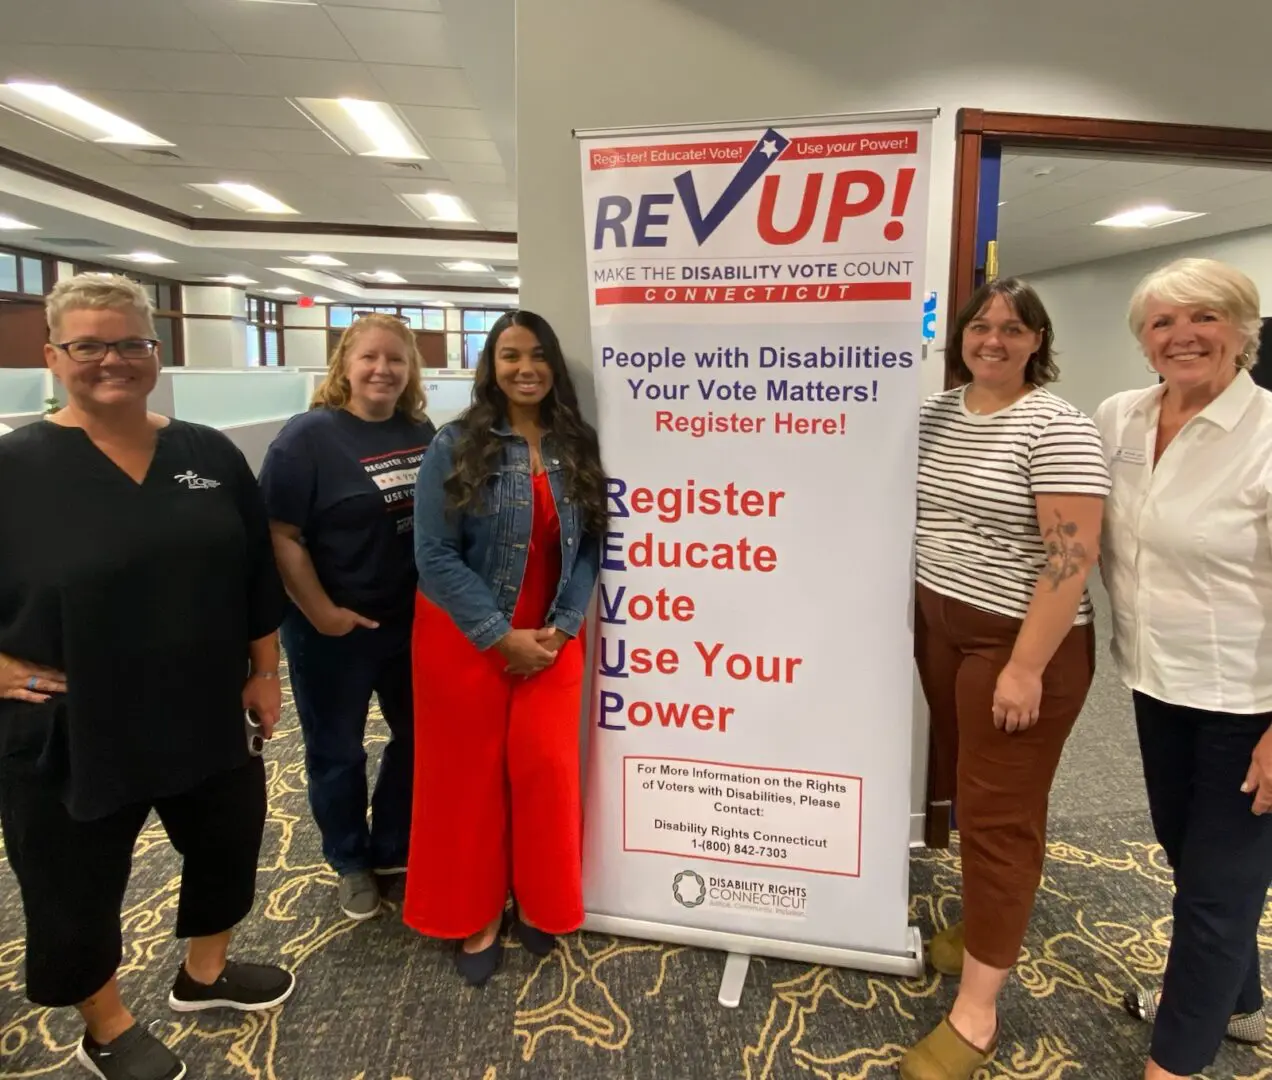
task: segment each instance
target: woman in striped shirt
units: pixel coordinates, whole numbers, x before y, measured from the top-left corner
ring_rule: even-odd
[[[1049,790],[1066,739],[1082,707],[1095,669],[1092,609],[1085,583],[1099,551],[1101,516],[1110,481],[1098,432],[1090,419],[1043,387],[1057,378],[1050,319],[1033,288],[1014,278],[982,285],[957,317],[946,352],[961,386],[929,397],[921,408],[918,488],[916,658],[931,717],[935,768],[956,775],[956,803],[963,870],[963,921],[941,932],[928,946],[935,969],[962,978],[950,1015],[904,1057],[904,1080],[966,1080],[997,1052],[997,999],[1019,954],[1042,869]]]

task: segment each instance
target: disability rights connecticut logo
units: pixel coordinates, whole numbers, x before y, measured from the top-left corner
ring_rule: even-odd
[[[694,870],[683,870],[675,875],[672,885],[673,896],[678,903],[687,908],[695,908],[701,905],[706,898],[707,893],[705,879]]]

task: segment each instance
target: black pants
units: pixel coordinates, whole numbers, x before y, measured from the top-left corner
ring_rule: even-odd
[[[99,991],[117,970],[122,957],[121,910],[130,873],[134,846],[152,807],[148,804],[131,805],[105,818],[89,821],[72,820],[55,790],[35,777],[7,778],[0,788],[0,816],[8,857],[20,887],[26,922],[27,998],[47,1008],[75,1005]],[[212,936],[231,929],[247,915],[253,905],[256,872],[266,812],[265,776],[261,759],[252,759],[247,765],[209,779],[191,791],[153,803],[174,848],[184,857],[175,935],[180,938]]]
[[[1252,814],[1253,795],[1241,793],[1254,748],[1272,721],[1272,714],[1243,715],[1209,712],[1167,704],[1137,692],[1133,699],[1153,827],[1175,875],[1173,936],[1151,1046],[1151,1059],[1173,1074],[1192,1075],[1212,1064],[1231,1014],[1260,1010],[1263,1003],[1257,933],[1272,875],[1272,816]]]
[[[293,607],[282,625],[282,640],[288,656],[290,678],[305,742],[309,803],[322,837],[323,855],[337,873],[406,867],[412,802],[414,731],[411,668],[411,617],[383,622],[378,629],[358,628],[339,638],[322,635]],[[383,749],[375,790],[370,801],[371,823],[368,827],[367,755],[364,744],[369,703],[374,692],[392,739]]]

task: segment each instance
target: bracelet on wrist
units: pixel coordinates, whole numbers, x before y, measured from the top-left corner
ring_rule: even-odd
[[[274,679],[278,679],[279,675],[278,671],[274,670],[275,671],[251,671],[249,678]]]

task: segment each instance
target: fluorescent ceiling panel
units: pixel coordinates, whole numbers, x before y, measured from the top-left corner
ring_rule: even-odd
[[[299,212],[275,197],[252,185],[234,182],[221,182],[208,184],[189,184],[188,186],[213,198],[224,205],[246,212],[280,214],[294,214]]]
[[[0,214],[0,230],[38,230],[39,227],[25,223],[16,218],[4,214]]]
[[[457,260],[459,261],[442,262],[442,267],[448,271],[462,273],[494,273],[490,265],[470,260]]]
[[[411,128],[392,106],[386,103],[352,98],[327,99],[323,98],[297,98],[291,100],[299,110],[350,154],[360,156],[390,158],[396,160],[427,160],[429,156]]]
[[[458,223],[473,223],[477,220],[462,199],[451,194],[436,192],[399,194],[400,200],[420,218],[431,221]]]
[[[507,287],[514,288],[519,288],[520,284],[520,276],[513,276],[511,277],[502,277],[499,279],[501,284]]]
[[[1160,205],[1150,205],[1123,212],[1095,222],[1094,225],[1117,228],[1155,228],[1203,216],[1202,212],[1179,211]]]
[[[346,263],[329,255],[323,254],[313,254],[304,256],[285,256],[289,260],[306,266],[327,267],[339,267],[346,266]]]
[[[258,280],[249,278],[243,275],[227,275],[210,278],[208,280],[216,283],[245,286],[248,285],[258,284]]]
[[[16,80],[0,84],[0,104],[31,119],[69,135],[95,143],[145,147],[168,147],[174,144],[56,85]]]
[[[170,264],[176,261],[153,252],[139,251],[125,254],[117,254],[109,257],[140,264]]]
[[[392,271],[379,270],[368,272],[362,272],[359,276],[382,283],[389,284],[405,284],[408,279]]]

